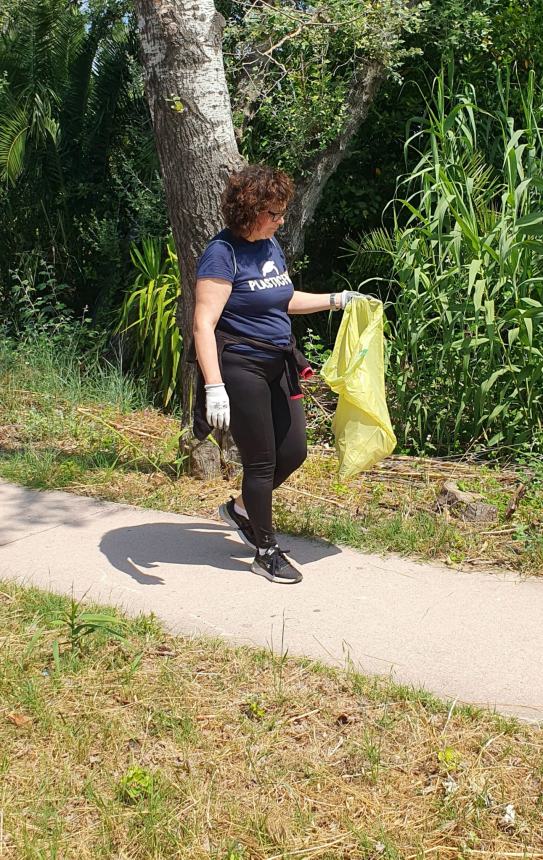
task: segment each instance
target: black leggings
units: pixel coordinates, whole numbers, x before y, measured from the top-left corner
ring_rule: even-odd
[[[230,400],[231,420],[230,429],[241,456],[243,467],[242,496],[259,548],[275,544],[275,537],[272,524],[272,491],[303,463],[307,455],[305,418],[302,399],[291,399],[286,379],[284,358],[280,355],[265,360],[224,350],[222,357],[223,380]]]

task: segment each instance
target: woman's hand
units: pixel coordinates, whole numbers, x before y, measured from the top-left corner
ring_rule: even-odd
[[[328,294],[320,293],[307,293],[299,291],[294,291],[293,296],[289,304],[288,309],[288,314],[307,314],[320,311],[336,311],[343,310],[352,299],[369,298],[373,297],[354,291],[345,290],[341,292]]]
[[[217,429],[226,430],[229,428],[230,420],[230,405],[228,396],[225,387],[223,383],[205,384],[206,400],[206,419],[209,425]]]
[[[354,291],[343,290],[340,294],[340,306],[341,310],[345,309],[346,305],[354,299],[354,300],[362,298],[371,298],[371,297],[361,293]]]

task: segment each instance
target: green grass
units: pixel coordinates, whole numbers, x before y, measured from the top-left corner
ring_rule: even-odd
[[[279,503],[275,506],[276,520],[280,530],[308,536],[317,534],[333,542],[368,551],[395,552],[404,555],[412,555],[423,552],[424,545],[431,547],[435,555],[448,554],[461,543],[454,526],[439,522],[436,518],[422,512],[416,512],[414,516],[396,513],[385,519],[376,512],[362,520],[356,520],[347,512],[329,518],[326,507],[318,506],[305,509],[302,516],[297,512],[292,512]]]
[[[170,637],[151,615],[128,619],[108,607],[84,606],[78,610],[114,616],[124,638],[112,639],[103,628],[87,635],[75,651],[65,645],[55,660],[52,646],[59,632],[55,622],[70,615],[70,599],[0,581],[0,821],[0,856],[6,860],[92,860],[207,859],[295,860],[301,857],[335,860],[358,858],[439,856],[472,857],[539,856],[543,851],[543,735],[540,729],[475,708],[442,702],[426,692],[354,672],[348,660],[343,671],[305,659],[294,660],[266,649],[232,648],[217,639]],[[502,821],[508,804],[515,806],[515,825],[507,828]]]
[[[64,337],[60,340],[55,340],[46,335],[37,334],[33,339],[16,344],[5,339],[0,345],[0,373],[6,382],[3,392],[3,399],[6,404],[16,404],[21,395],[29,391],[39,393],[50,402],[51,410],[55,415],[54,401],[58,398],[71,404],[90,402],[113,405],[122,412],[145,407],[150,402],[143,383],[123,373],[118,361],[102,359],[97,348],[82,354],[76,331],[72,339]],[[55,413],[61,418],[61,409]]]

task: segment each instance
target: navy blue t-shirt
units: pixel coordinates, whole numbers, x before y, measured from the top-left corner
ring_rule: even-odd
[[[295,290],[287,270],[286,259],[278,243],[274,238],[251,241],[236,237],[227,227],[216,235],[208,245],[198,263],[197,278],[220,278],[232,282],[232,290],[217,324],[217,328],[228,333],[270,342],[277,346],[288,346],[291,334],[291,322],[286,310]],[[272,354],[257,350],[249,345],[240,344],[227,347],[235,351],[268,357]]]

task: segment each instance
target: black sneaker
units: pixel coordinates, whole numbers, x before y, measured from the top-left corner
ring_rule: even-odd
[[[245,544],[256,549],[256,539],[252,527],[248,518],[236,512],[234,505],[234,499],[232,496],[230,500],[219,507],[219,515],[223,521],[238,531],[241,538]]]
[[[294,567],[285,556],[285,552],[276,545],[267,549],[264,554],[257,553],[251,567],[253,573],[263,576],[272,582],[288,584],[294,584],[300,582],[303,578],[301,572]]]

